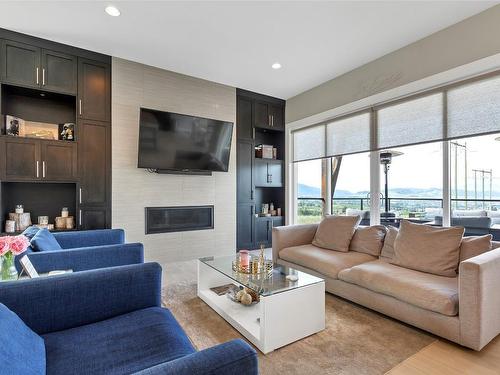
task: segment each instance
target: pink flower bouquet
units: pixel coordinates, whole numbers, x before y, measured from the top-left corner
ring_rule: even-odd
[[[15,256],[19,255],[26,251],[26,250],[30,244],[28,238],[23,235],[19,235],[11,237],[8,236],[0,237],[0,281],[14,280],[18,278],[17,270],[16,270],[14,262]]]

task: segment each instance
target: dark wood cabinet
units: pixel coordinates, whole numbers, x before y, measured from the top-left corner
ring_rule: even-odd
[[[85,59],[78,59],[78,114],[80,118],[99,121],[110,121],[111,113],[111,105],[110,100],[111,98],[110,65],[99,62]]]
[[[253,180],[254,172],[254,145],[252,141],[246,140],[238,140],[237,143],[237,191],[238,202],[244,203],[253,202],[254,198],[254,184]]]
[[[41,64],[42,68],[41,77],[41,86],[45,89],[62,93],[76,95],[77,91],[77,59],[75,56],[44,49],[41,52]]]
[[[41,150],[40,141],[35,139],[10,137],[4,137],[3,144],[4,142],[1,166],[3,171],[2,174],[6,180],[22,181],[23,180],[36,180],[41,178]]]
[[[270,124],[271,129],[284,131],[285,127],[284,120],[284,107],[281,105],[270,104],[269,107]]]
[[[43,180],[58,181],[75,181],[77,178],[77,157],[76,144],[71,142],[57,141],[41,141],[41,160],[42,164],[41,169],[41,176]]]
[[[255,205],[251,203],[243,203],[237,205],[237,245],[238,249],[253,249],[255,241],[254,240],[255,233],[254,229],[255,217]]]
[[[262,244],[266,247],[272,246],[272,229],[277,226],[283,226],[283,217],[259,217],[254,221],[256,221],[255,228],[255,244],[258,249]]]
[[[238,139],[247,139],[251,140],[254,138],[253,133],[253,102],[251,99],[243,97],[237,97],[237,135]]]
[[[110,220],[108,216],[108,210],[104,207],[82,207],[79,209],[78,220],[78,229],[85,230],[89,230],[100,229],[104,228],[109,227]]]
[[[26,87],[39,87],[41,77],[40,62],[40,53],[41,49],[37,47],[23,43],[7,40],[2,40],[1,43],[0,59],[1,67],[1,79],[3,83],[20,85]]]
[[[268,103],[260,101],[255,101],[254,104],[254,126],[258,128],[271,128],[270,123],[269,108]]]
[[[268,159],[255,159],[255,187],[283,187],[282,168],[282,161],[278,160]]]
[[[110,158],[110,128],[108,123],[99,122],[87,120],[80,120],[78,124],[79,132],[78,158],[81,193],[81,204],[88,205],[106,205],[109,199]]]

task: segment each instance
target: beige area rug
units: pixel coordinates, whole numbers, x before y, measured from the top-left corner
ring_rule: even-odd
[[[436,339],[431,335],[339,298],[326,293],[326,330],[264,355],[259,352],[259,365],[261,374],[305,374],[309,375],[324,374],[383,374]],[[164,267],[165,275],[163,295],[163,302],[173,313],[197,349],[201,350],[242,336],[204,302],[196,296],[196,283],[192,264],[185,263],[177,272],[169,273],[175,266],[169,265]]]

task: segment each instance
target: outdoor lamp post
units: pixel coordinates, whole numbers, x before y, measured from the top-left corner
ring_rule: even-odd
[[[390,150],[385,150],[380,152],[379,156],[380,158],[380,164],[384,166],[385,184],[384,192],[385,196],[385,212],[381,213],[381,217],[386,218],[393,216],[393,215],[389,213],[389,195],[388,176],[391,162],[393,157],[401,156],[403,153],[398,151]]]

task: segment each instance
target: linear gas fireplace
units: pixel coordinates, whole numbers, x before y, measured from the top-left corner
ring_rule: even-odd
[[[145,219],[146,226],[145,230],[146,234],[164,233],[173,232],[214,229],[214,206],[185,206],[163,207],[145,207]]]

